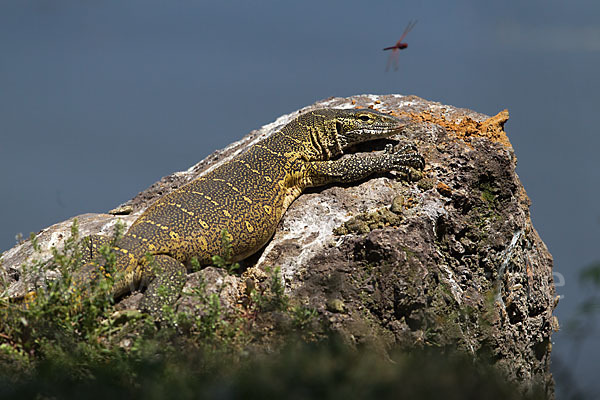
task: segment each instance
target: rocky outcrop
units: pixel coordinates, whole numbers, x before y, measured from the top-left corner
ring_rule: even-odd
[[[322,107],[370,107],[384,112],[411,117],[414,122],[398,138],[398,146],[406,142],[414,143],[426,159],[426,169],[404,177],[391,173],[351,185],[337,185],[309,190],[294,202],[283,218],[273,238],[263,250],[246,262],[244,272],[235,276],[212,268],[189,275],[188,287],[200,281],[222,296],[222,303],[229,307],[241,307],[248,285],[261,284],[275,265],[280,268],[287,295],[292,301],[314,309],[329,328],[339,333],[350,343],[371,343],[384,350],[390,347],[455,346],[479,358],[491,359],[512,380],[525,388],[535,383],[546,388],[548,394],[552,395],[553,385],[549,370],[552,332],[559,326],[552,314],[555,304],[551,256],[532,225],[529,213],[529,200],[515,171],[516,157],[503,128],[508,116],[506,110],[493,117],[424,100],[414,96],[384,96],[365,95],[349,98],[331,98],[284,116],[208,157],[188,170],[164,178],[109,214],[88,214],[78,217],[81,234],[110,233],[118,219],[128,226],[156,199],[225,161],[277,130],[300,112]],[[23,276],[20,265],[34,254],[31,241],[27,241],[2,254],[2,271],[9,284],[9,296],[21,293],[32,284],[32,277]],[[66,221],[43,230],[36,237],[41,250],[34,257],[50,257],[50,246],[59,246],[69,234],[71,222]],[[383,151],[389,140],[364,146],[363,151]],[[193,309],[188,300],[181,300],[180,308]],[[136,306],[131,296],[127,304]]]

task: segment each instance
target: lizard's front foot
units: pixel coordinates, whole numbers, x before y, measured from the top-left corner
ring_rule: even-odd
[[[397,170],[405,171],[406,167],[410,167],[421,170],[424,168],[425,164],[424,158],[418,151],[417,147],[413,144],[406,144],[396,151],[393,150],[393,146],[389,143],[385,148],[385,154],[388,154],[392,156],[394,165],[399,169]]]
[[[397,169],[401,170],[407,167],[410,167],[421,170],[425,167],[425,161],[423,156],[418,152],[401,152],[404,148],[399,151],[391,155],[393,157],[393,161],[394,165]]]

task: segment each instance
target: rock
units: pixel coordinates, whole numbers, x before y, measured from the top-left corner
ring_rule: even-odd
[[[552,314],[555,302],[551,255],[533,227],[529,213],[530,202],[515,170],[517,159],[503,128],[509,113],[504,111],[491,118],[475,112],[427,101],[414,96],[386,95],[363,95],[350,98],[330,98],[282,117],[208,157],[188,170],[165,177],[135,198],[112,211],[120,216],[106,214],[79,216],[80,234],[109,233],[118,219],[128,226],[156,199],[220,164],[277,130],[300,112],[322,107],[367,107],[411,118],[415,122],[396,138],[402,143],[414,143],[426,159],[426,167],[422,174],[407,176],[390,173],[350,185],[335,185],[309,190],[294,202],[283,218],[273,238],[261,252],[246,262],[246,269],[241,276],[227,275],[221,270],[207,269],[188,276],[187,290],[198,287],[201,275],[207,290],[219,294],[221,303],[233,308],[256,287],[260,287],[273,267],[280,267],[286,293],[293,302],[316,310],[329,329],[340,333],[350,343],[369,343],[385,350],[392,347],[454,346],[476,357],[490,359],[514,382],[526,391],[533,384],[544,386],[549,397],[553,397],[553,382],[550,370],[551,334],[558,324]],[[60,246],[69,234],[70,220],[39,232],[37,239],[42,251],[34,255],[32,242],[28,240],[3,254],[2,273],[10,285],[9,294],[21,293],[32,284],[32,279],[22,277],[21,264],[31,257],[48,258],[50,245]],[[385,151],[387,140],[361,147],[366,151]],[[178,308],[194,307],[181,298]]]
[[[403,196],[401,195],[397,195],[399,196],[395,196],[391,203],[390,210],[391,211],[398,214],[401,214],[404,208],[404,203],[405,201]]]
[[[345,311],[345,307],[343,301],[339,299],[335,298],[328,301],[327,305],[327,309],[332,312],[335,313],[342,313]]]

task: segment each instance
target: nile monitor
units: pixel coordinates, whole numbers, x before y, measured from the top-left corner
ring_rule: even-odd
[[[407,121],[374,111],[361,109],[321,109],[302,114],[275,133],[218,167],[159,199],[140,216],[113,248],[116,255],[114,268],[121,276],[115,283],[113,296],[118,297],[149,283],[142,305],[146,311],[157,313],[161,304],[172,302],[177,298],[185,280],[186,267],[194,256],[202,265],[211,264],[211,256],[223,253],[222,231],[229,235],[233,261],[240,260],[256,252],[263,247],[272,236],[284,212],[305,188],[337,182],[350,182],[362,179],[372,174],[396,170],[407,171],[407,167],[424,168],[424,159],[411,144],[395,154],[389,151],[379,154],[349,154],[344,157],[338,158],[357,143],[390,136],[401,131]],[[103,262],[97,254],[90,254],[91,259],[75,276],[74,285],[86,285],[98,277]],[[92,236],[90,251],[108,240],[98,236]],[[174,294],[167,298],[163,289],[159,300],[158,290],[161,286],[173,289],[165,292]],[[150,266],[148,254],[154,257],[154,269]]]

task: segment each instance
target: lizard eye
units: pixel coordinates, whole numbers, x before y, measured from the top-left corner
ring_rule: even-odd
[[[370,117],[367,115],[363,115],[359,116],[359,119],[362,121],[366,122],[370,120]]]

